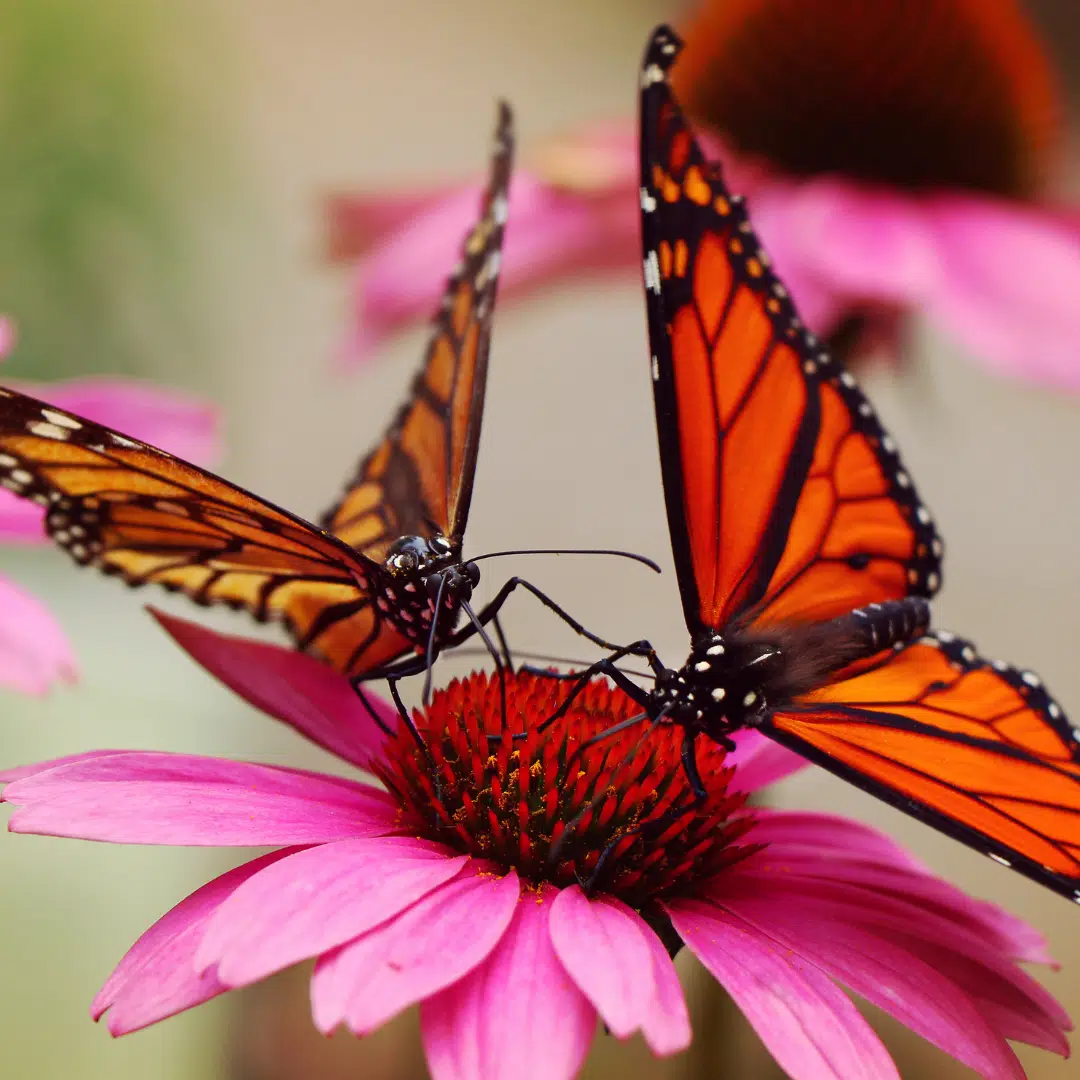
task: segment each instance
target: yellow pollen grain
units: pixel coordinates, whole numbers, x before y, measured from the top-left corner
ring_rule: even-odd
[[[696,165],[692,165],[687,169],[684,179],[683,187],[687,198],[696,204],[702,206],[706,206],[710,200],[712,193],[710,187],[703,177],[700,168]]]
[[[680,278],[685,276],[689,259],[689,252],[687,242],[680,238],[676,242],[674,254],[674,271],[676,276]]]

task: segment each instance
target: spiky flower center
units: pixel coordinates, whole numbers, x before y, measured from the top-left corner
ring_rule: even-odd
[[[610,893],[641,910],[660,897],[694,890],[694,886],[755,849],[738,843],[753,822],[742,810],[746,795],[727,792],[734,769],[725,766],[723,749],[700,739],[696,758],[708,795],[702,802],[695,799],[681,763],[681,730],[666,725],[651,729],[646,720],[595,739],[640,712],[633,701],[601,679],[590,682],[564,717],[538,731],[570,692],[566,682],[522,673],[505,677],[505,708],[498,678],[476,673],[438,692],[427,712],[413,714],[425,747],[404,729],[391,740],[380,777],[401,803],[410,830],[515,869],[531,883],[582,884],[590,891]]]

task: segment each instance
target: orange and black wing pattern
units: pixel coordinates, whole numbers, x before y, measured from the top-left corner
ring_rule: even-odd
[[[681,45],[672,31],[662,27],[649,43],[641,78],[641,198],[645,283],[656,415],[668,518],[686,621],[693,635],[740,618],[764,623],[822,621],[874,602],[934,594],[941,583],[941,541],[891,440],[853,379],[807,331],[755,235],[741,198],[728,192],[717,165],[706,161],[670,89],[667,76]]]
[[[341,500],[322,518],[325,527],[345,542],[381,562],[399,536],[442,534],[459,546],[466,524],[473,487],[485,393],[491,332],[512,167],[513,145],[512,113],[504,103],[499,111],[489,182],[482,201],[479,220],[464,240],[460,263],[448,281],[434,323],[424,362],[412,385],[409,397],[378,446],[366,457]]]
[[[0,486],[44,507],[46,533],[78,562],[118,576],[133,587],[154,582],[202,604],[223,604],[245,610],[258,620],[282,619],[300,647],[320,656],[341,671],[355,676],[397,657],[412,647],[373,605],[370,589],[383,568],[313,525],[205,471],[157,449],[15,391],[0,388]]]
[[[870,793],[1080,903],[1080,735],[1034,673],[980,658],[972,644],[941,630],[889,653],[855,676],[812,692],[792,707],[768,716],[761,730],[778,741]]]

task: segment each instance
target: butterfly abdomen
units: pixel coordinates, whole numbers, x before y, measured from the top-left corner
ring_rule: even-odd
[[[758,632],[764,639],[773,643],[782,658],[775,675],[765,690],[771,706],[778,707],[831,681],[836,675],[852,665],[906,644],[922,636],[929,627],[931,611],[929,601],[922,597],[912,596],[900,600],[869,604],[850,613],[827,621],[764,629]]]

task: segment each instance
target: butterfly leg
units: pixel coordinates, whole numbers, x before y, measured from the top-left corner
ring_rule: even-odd
[[[411,715],[401,700],[397,687],[397,681],[418,674],[425,670],[425,657],[408,657],[402,662],[366,672],[363,676],[351,680],[354,689],[368,713],[381,729],[388,734],[394,734],[378,715],[362,687],[362,683],[379,679],[385,679],[390,693],[398,710],[399,716],[419,746],[426,749],[426,743],[416,726]]]
[[[502,717],[504,727],[507,721],[506,678],[507,668],[500,653],[485,630],[484,624],[478,615],[467,601],[462,601],[462,609],[477,634],[483,642],[494,662],[500,682]],[[498,630],[501,644],[505,646],[505,640],[502,636],[501,629]]]
[[[384,733],[389,736],[393,735],[392,729],[386,724],[372,704],[369,698],[365,693],[359,681],[353,683],[353,688],[369,716]]]
[[[509,673],[513,674],[515,669],[513,657],[499,617],[496,614],[491,620],[504,661],[506,667]]]
[[[656,656],[651,644],[645,639],[619,649],[591,665],[584,672],[574,673],[570,676],[577,680],[567,696],[554,713],[540,724],[538,731],[542,731],[567,713],[577,697],[594,677],[601,674],[606,675],[636,703],[643,707],[648,703],[648,694],[615,666],[615,661],[626,655],[635,655]]]
[[[684,734],[681,753],[682,764],[694,795],[698,802],[705,801],[707,793],[700,776],[696,761],[695,747],[696,735],[688,730]]]
[[[511,577],[502,587],[496,595],[478,614],[479,621],[485,625],[494,618],[510,595],[519,587],[526,589],[552,611],[579,635],[606,650],[618,650],[618,646],[593,633],[586,628],[546,594],[527,580],[517,577]],[[468,626],[454,636],[453,645],[458,644],[467,639],[473,633]]]

